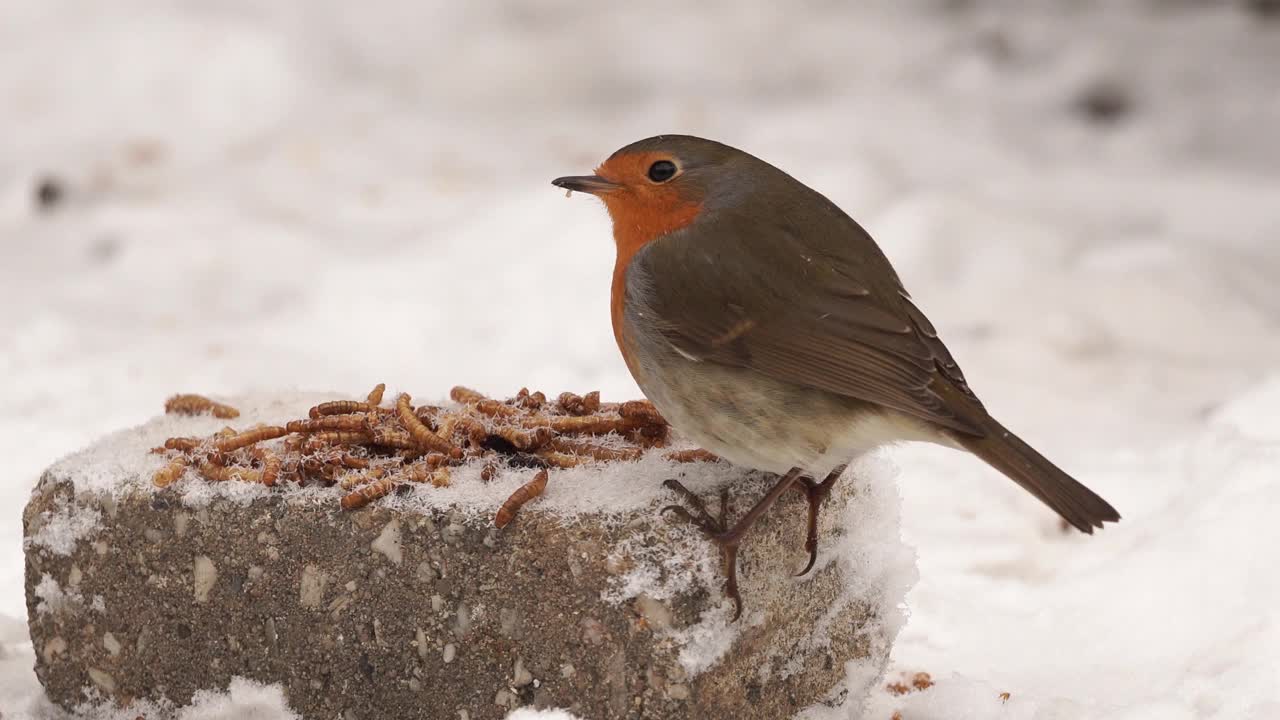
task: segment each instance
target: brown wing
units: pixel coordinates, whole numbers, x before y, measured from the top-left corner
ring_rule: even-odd
[[[967,434],[981,436],[982,405],[968,388],[960,369],[925,316],[914,306],[888,262],[864,230],[848,220],[839,237],[823,236],[800,223],[740,226],[731,217],[718,223],[714,234],[687,228],[650,243],[633,259],[627,276],[628,312],[634,308],[680,352],[697,360],[753,369],[774,378],[863,400],[907,413]],[[741,237],[753,237],[751,252],[743,252]],[[937,383],[946,383],[962,392],[938,392]],[[959,404],[944,397],[967,399]]]

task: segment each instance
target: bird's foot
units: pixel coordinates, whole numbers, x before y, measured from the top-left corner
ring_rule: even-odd
[[[726,519],[729,505],[729,492],[727,487],[720,491],[720,511],[718,517],[711,515],[702,499],[677,480],[669,479],[662,484],[677,493],[689,507],[676,504],[667,505],[660,509],[662,513],[672,512],[686,521],[696,526],[709,536],[713,536],[724,533],[727,529]]]
[[[843,464],[833,469],[820,484],[808,476],[800,477],[795,486],[805,493],[808,503],[807,526],[805,548],[809,554],[808,564],[795,577],[799,577],[807,574],[814,567],[817,558],[818,536],[818,520],[821,507],[833,488],[835,483],[847,467]]]
[[[720,548],[726,577],[724,593],[734,601],[735,611],[732,619],[736,621],[742,614],[742,601],[737,582],[737,555],[741,541],[754,524],[799,477],[800,468],[793,468],[778,481],[765,497],[731,527],[727,524],[728,490],[722,490],[719,518],[712,516],[701,499],[675,479],[664,480],[664,486],[676,492],[693,510],[680,505],[667,505],[661,512],[672,512],[698,527],[714,543]]]

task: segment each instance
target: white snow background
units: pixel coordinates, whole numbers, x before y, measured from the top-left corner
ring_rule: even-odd
[[[606,214],[588,197],[565,198],[548,180],[587,171],[619,145],[663,131],[719,138],[770,160],[831,197],[875,234],[995,415],[1119,507],[1125,520],[1093,537],[1069,535],[1028,495],[975,460],[942,449],[902,448],[886,454],[899,468],[904,538],[917,549],[919,573],[890,673],[929,671],[938,685],[901,698],[879,691],[865,707],[811,713],[812,717],[922,720],[968,718],[1272,718],[1280,709],[1280,133],[1280,17],[1263,16],[1265,2],[1180,0],[820,2],[472,3],[214,0],[200,2],[8,0],[0,4],[0,459],[0,704],[4,717],[58,718],[35,681],[23,613],[20,511],[41,468],[108,431],[145,421],[172,391],[227,393],[294,388],[359,393],[383,380],[428,396],[461,382],[505,396],[518,388],[601,390],[610,399],[637,395],[608,330],[607,296],[612,250]],[[230,696],[211,696],[181,718],[286,717],[278,690],[240,682]],[[46,212],[34,208],[33,187],[47,174],[66,184],[65,200]],[[1123,97],[1113,120],[1089,119],[1082,96]]]

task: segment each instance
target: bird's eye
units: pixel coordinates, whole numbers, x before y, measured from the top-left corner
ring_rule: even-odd
[[[677,168],[674,163],[666,160],[660,160],[655,162],[649,167],[647,175],[650,180],[656,183],[662,183],[674,177],[677,172]]]

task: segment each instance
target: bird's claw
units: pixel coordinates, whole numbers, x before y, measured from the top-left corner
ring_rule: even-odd
[[[831,471],[823,482],[819,483],[808,477],[800,477],[795,486],[805,493],[808,505],[805,549],[809,552],[809,559],[807,565],[794,577],[801,577],[809,573],[816,564],[818,553],[818,520],[821,507],[845,468],[845,466],[839,466]]]

